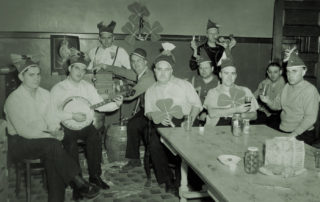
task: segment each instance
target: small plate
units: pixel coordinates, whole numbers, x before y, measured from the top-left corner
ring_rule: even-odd
[[[230,167],[231,166],[236,166],[237,164],[241,159],[240,157],[233,155],[220,155],[218,158],[219,161],[223,164]]]

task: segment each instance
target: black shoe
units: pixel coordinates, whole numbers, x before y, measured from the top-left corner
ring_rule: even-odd
[[[178,189],[171,180],[167,180],[169,181],[165,182],[165,189],[166,193],[170,193],[176,196],[177,197],[179,197],[179,193]]]
[[[140,159],[130,159],[127,164],[122,167],[122,170],[130,170],[136,167],[140,167],[141,166],[141,162]]]
[[[74,189],[73,194],[73,199],[76,200],[80,200],[84,198],[91,199],[99,195],[100,192],[98,187],[95,186],[85,181],[82,177],[78,176],[76,176],[72,181],[71,185],[73,188]]]
[[[97,176],[93,177],[89,177],[89,182],[94,184],[99,187],[103,189],[105,189],[105,190],[110,188],[109,185],[104,182],[101,178],[102,177],[98,177]]]

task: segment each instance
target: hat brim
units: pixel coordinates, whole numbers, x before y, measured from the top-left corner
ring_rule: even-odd
[[[35,64],[30,64],[32,65],[27,66],[18,73],[18,75],[21,75],[25,72],[32,67],[38,67],[39,69],[39,66]]]
[[[145,59],[145,57],[137,53],[133,52],[132,54],[131,52],[131,55],[135,55],[144,59]]]

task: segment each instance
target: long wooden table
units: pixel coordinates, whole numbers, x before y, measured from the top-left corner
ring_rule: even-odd
[[[278,136],[284,136],[286,135],[263,125],[251,126],[249,134],[236,137],[232,135],[230,126],[221,126],[212,128],[206,127],[202,133],[199,128],[194,127],[191,131],[186,132],[183,128],[162,128],[158,129],[161,135],[162,142],[174,153],[180,156],[182,160],[181,171],[181,186],[179,190],[180,197],[180,201],[186,201],[188,189],[187,184],[187,167],[190,166],[207,185],[209,195],[217,201],[244,202],[281,202],[285,201],[296,202],[320,202],[320,170],[315,170],[314,149],[306,144],[305,167],[307,171],[298,176],[288,178],[284,178],[280,176],[267,176],[260,173],[254,174],[249,174],[245,173],[243,160],[244,154],[249,146],[254,146],[259,148],[260,156],[262,160],[263,145],[265,140]],[[236,155],[242,158],[234,172],[217,160],[218,156],[224,154]]]

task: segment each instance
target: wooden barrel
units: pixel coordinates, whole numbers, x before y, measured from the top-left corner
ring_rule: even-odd
[[[114,124],[112,124],[108,127],[107,132],[107,134],[105,143],[107,154],[108,160],[109,162],[120,161],[125,161],[125,156],[127,140],[127,129],[126,125],[121,125],[118,123]]]

